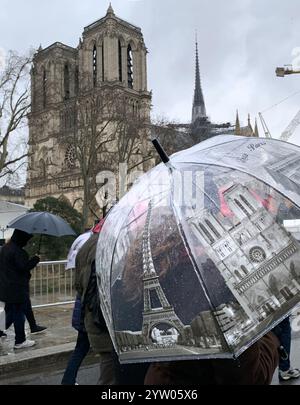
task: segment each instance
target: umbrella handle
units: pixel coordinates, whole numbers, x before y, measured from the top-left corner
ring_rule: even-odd
[[[41,242],[43,234],[40,234],[39,242],[38,249],[38,256],[40,253]]]
[[[163,163],[165,163],[165,164],[169,162],[169,158],[160,143],[157,139],[153,139],[152,142]]]

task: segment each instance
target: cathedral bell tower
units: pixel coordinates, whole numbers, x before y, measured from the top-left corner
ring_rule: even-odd
[[[32,108],[29,117],[29,161],[25,194],[26,204],[31,207],[37,200],[48,196],[59,197],[63,196],[80,211],[83,192],[83,182],[72,140],[78,131],[79,123],[78,105],[84,101],[88,107],[88,98],[102,100],[104,92],[112,93],[115,106],[119,103],[125,106],[132,114],[136,114],[147,122],[150,121],[151,94],[147,89],[146,48],[141,29],[117,17],[110,4],[104,17],[86,26],[76,48],[57,42],[44,49],[40,47],[34,56],[31,74]],[[109,152],[113,158],[102,160],[119,163],[119,156],[114,156],[115,150],[112,142]],[[139,150],[145,150],[147,142],[147,133],[140,136],[143,146]],[[96,166],[98,172],[109,168]],[[96,124],[101,124],[99,117]]]

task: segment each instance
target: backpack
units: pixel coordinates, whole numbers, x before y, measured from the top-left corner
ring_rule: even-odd
[[[105,320],[103,316],[102,311],[100,305],[100,301],[98,288],[97,281],[95,265],[95,261],[92,262],[91,268],[91,272],[89,280],[84,299],[84,305],[92,314],[93,322],[100,330],[104,332],[108,331]]]

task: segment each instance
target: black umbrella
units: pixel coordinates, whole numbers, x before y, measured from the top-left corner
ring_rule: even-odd
[[[74,231],[66,221],[60,217],[56,215],[52,214],[48,212],[31,212],[22,215],[18,217],[9,223],[7,227],[21,230],[30,234],[35,234],[57,236],[57,237],[69,235],[77,235]],[[40,238],[39,249],[41,240]]]

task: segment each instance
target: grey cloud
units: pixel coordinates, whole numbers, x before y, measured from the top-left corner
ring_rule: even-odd
[[[167,115],[172,118],[185,122],[190,120],[194,83],[194,44],[195,28],[198,33],[199,53],[202,85],[208,113],[215,122],[234,121],[236,108],[240,109],[240,116],[245,124],[248,112],[254,117],[258,112],[267,108],[300,88],[300,74],[282,78],[275,77],[275,67],[292,61],[291,50],[300,45],[299,32],[300,9],[298,0],[219,0],[114,0],[112,4],[116,15],[141,27],[149,51],[148,58],[148,87],[153,90],[153,113]],[[45,0],[1,0],[0,27],[0,47],[22,51],[41,43],[44,47],[56,41],[60,41],[75,47],[84,27],[105,15],[109,2],[105,0]],[[300,96],[296,96],[265,113],[265,117],[272,133],[277,136],[287,125],[300,106]],[[300,143],[295,135],[293,140]]]

